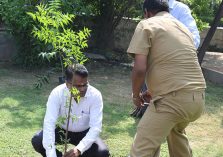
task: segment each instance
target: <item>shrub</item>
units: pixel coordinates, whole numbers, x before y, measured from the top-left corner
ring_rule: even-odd
[[[36,66],[43,65],[44,61],[39,59],[38,58],[38,53],[47,49],[49,49],[50,48],[44,45],[40,42],[35,39],[31,34],[33,22],[31,18],[31,17],[26,14],[27,11],[31,11],[35,9],[36,1],[37,0],[30,0],[28,4],[28,0],[17,0],[13,1],[5,0],[1,0],[0,3],[0,16],[2,21],[7,28],[9,28],[9,32],[15,37],[19,51],[17,55],[14,59],[15,63],[17,63],[25,67],[31,67]]]

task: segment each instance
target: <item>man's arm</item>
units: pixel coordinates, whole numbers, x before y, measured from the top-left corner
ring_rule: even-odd
[[[200,44],[200,37],[198,29],[194,18],[192,17],[191,12],[189,8],[190,7],[185,7],[188,8],[183,11],[182,12],[183,15],[181,16],[179,20],[183,22],[181,23],[184,23],[187,28],[189,29],[193,36],[195,47],[198,48]]]
[[[130,56],[134,57],[134,66],[132,72],[132,93],[133,101],[136,106],[141,106],[143,102],[142,101],[139,96],[142,86],[144,83],[147,67],[147,57],[149,53],[149,50],[151,46],[151,34],[149,28],[144,29],[144,21],[141,21],[137,26],[134,33],[127,51]]]
[[[43,147],[45,148],[47,157],[56,157],[55,138],[55,127],[59,112],[59,97],[55,91],[56,90],[53,90],[50,95],[48,99],[46,112],[44,120],[43,129],[43,139],[42,144],[43,142]]]
[[[134,61],[134,66],[132,72],[132,93],[133,101],[136,106],[140,106],[143,105],[140,97],[140,93],[143,83],[144,85],[145,79],[147,68],[147,56],[145,55],[139,54],[135,54]]]

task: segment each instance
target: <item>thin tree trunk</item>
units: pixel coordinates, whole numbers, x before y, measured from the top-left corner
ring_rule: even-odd
[[[71,89],[70,94],[69,106],[67,118],[67,123],[65,137],[64,153],[64,155],[67,151],[68,137],[68,129],[70,121],[71,108],[72,102],[72,91]],[[73,74],[71,88],[73,88],[73,81],[75,73],[73,71]],[[76,66],[76,64],[74,68],[75,70]]]
[[[206,51],[213,36],[219,23],[221,18],[222,18],[223,14],[223,1],[222,1],[219,7],[218,11],[215,16],[215,18],[212,24],[211,25],[211,26],[202,44],[198,51],[199,52],[198,55],[198,59],[200,64],[200,66],[202,62]]]
[[[69,94],[71,94],[70,97],[69,106],[67,119],[67,123],[65,136],[65,140],[64,151],[64,155],[67,151],[68,137],[68,130],[70,119],[71,104],[72,100],[72,93]]]

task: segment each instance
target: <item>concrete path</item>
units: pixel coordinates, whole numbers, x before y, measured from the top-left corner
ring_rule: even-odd
[[[217,84],[222,85],[223,85],[223,53],[215,52],[206,52],[204,59],[202,63],[202,67],[205,78],[210,81]]]

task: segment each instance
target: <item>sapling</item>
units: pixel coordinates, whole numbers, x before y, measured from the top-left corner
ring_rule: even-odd
[[[41,4],[37,5],[37,11],[33,13],[29,12],[27,14],[31,16],[31,17],[35,22],[35,24],[32,32],[33,36],[42,41],[47,45],[53,48],[48,52],[40,52],[39,55],[41,57],[48,60],[50,62],[53,58],[58,57],[60,61],[61,69],[61,78],[64,74],[64,67],[71,65],[74,59],[77,63],[83,64],[87,59],[81,50],[88,47],[87,39],[90,35],[90,30],[84,27],[83,30],[75,31],[68,27],[72,24],[75,14],[62,13],[61,8],[61,0],[54,0],[49,2],[49,4]]]

